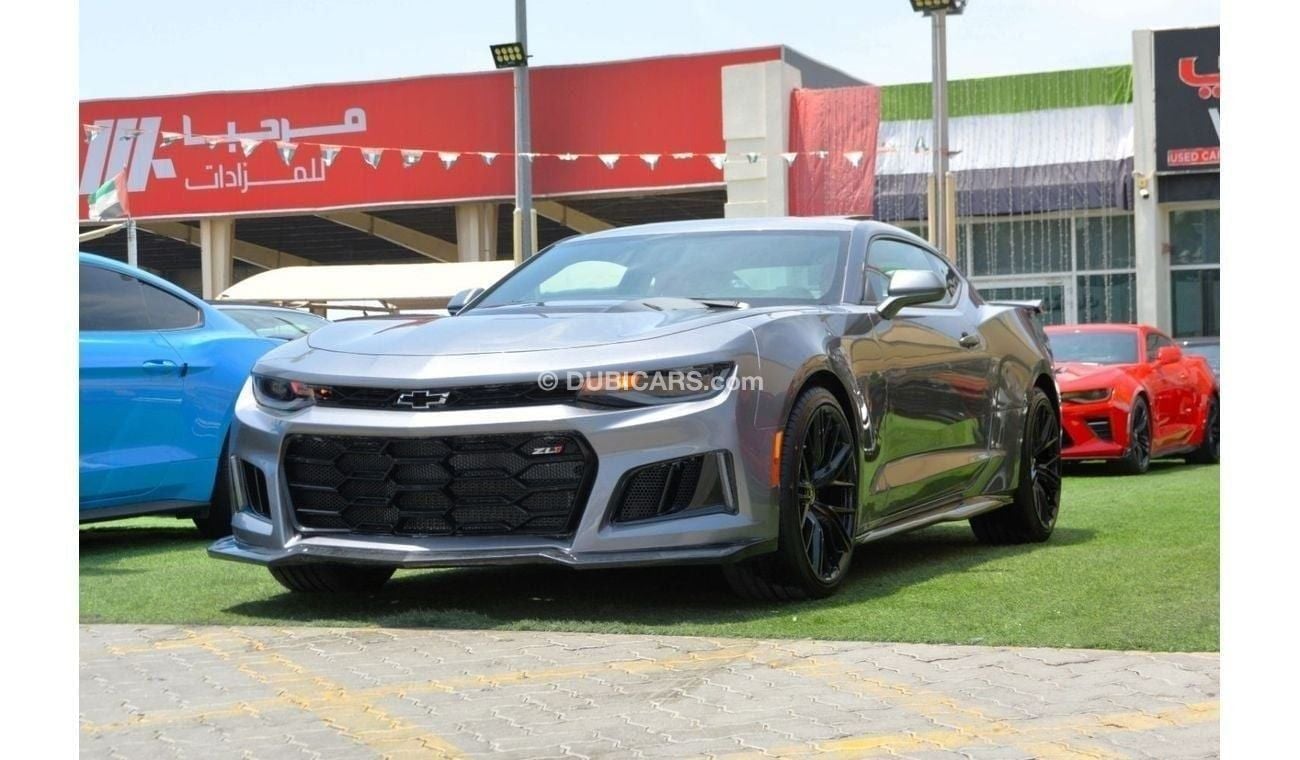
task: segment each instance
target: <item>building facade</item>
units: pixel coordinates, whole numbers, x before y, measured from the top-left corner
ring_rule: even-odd
[[[402,80],[82,103],[82,224],[90,226],[83,197],[117,171],[125,172],[141,230],[139,263],[210,298],[257,269],[296,264],[479,260],[511,257],[512,105],[508,71]],[[1142,321],[1182,336],[1217,335],[1219,327],[1219,114],[1218,27],[1134,32],[1132,64],[950,82],[950,165],[957,218],[953,257],[988,298],[1042,298],[1049,323]],[[539,244],[612,226],[687,218],[864,212],[927,236],[933,141],[929,83],[874,87],[782,45],[768,48],[532,69],[534,170]],[[118,233],[87,244],[86,249],[125,259],[125,234]]]

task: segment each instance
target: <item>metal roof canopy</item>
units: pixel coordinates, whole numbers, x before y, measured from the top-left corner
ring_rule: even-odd
[[[282,267],[258,273],[233,285],[218,296],[220,302],[255,303],[346,308],[350,305],[359,310],[375,310],[374,306],[363,306],[364,302],[378,302],[385,310],[424,309],[444,308],[452,296],[465,289],[489,287],[512,269],[514,264],[509,260],[484,262],[302,266]]]

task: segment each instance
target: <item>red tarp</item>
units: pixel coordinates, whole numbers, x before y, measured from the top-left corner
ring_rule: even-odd
[[[790,169],[789,196],[790,214],[796,216],[872,214],[875,180],[875,164],[880,115],[880,89],[873,86],[851,87],[815,90],[799,89],[792,93],[790,136],[789,150],[801,153]],[[855,168],[843,153],[862,150],[863,157],[859,166]],[[829,155],[820,159],[806,152],[826,150]]]

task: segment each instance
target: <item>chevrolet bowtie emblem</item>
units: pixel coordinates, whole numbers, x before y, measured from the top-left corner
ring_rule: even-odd
[[[426,410],[443,406],[448,402],[449,392],[433,392],[422,390],[400,392],[394,405],[401,407],[405,407],[415,410]]]

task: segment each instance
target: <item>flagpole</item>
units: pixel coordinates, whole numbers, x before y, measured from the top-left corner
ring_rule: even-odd
[[[128,219],[127,224],[127,264],[133,267],[138,267],[137,230],[135,219]]]

